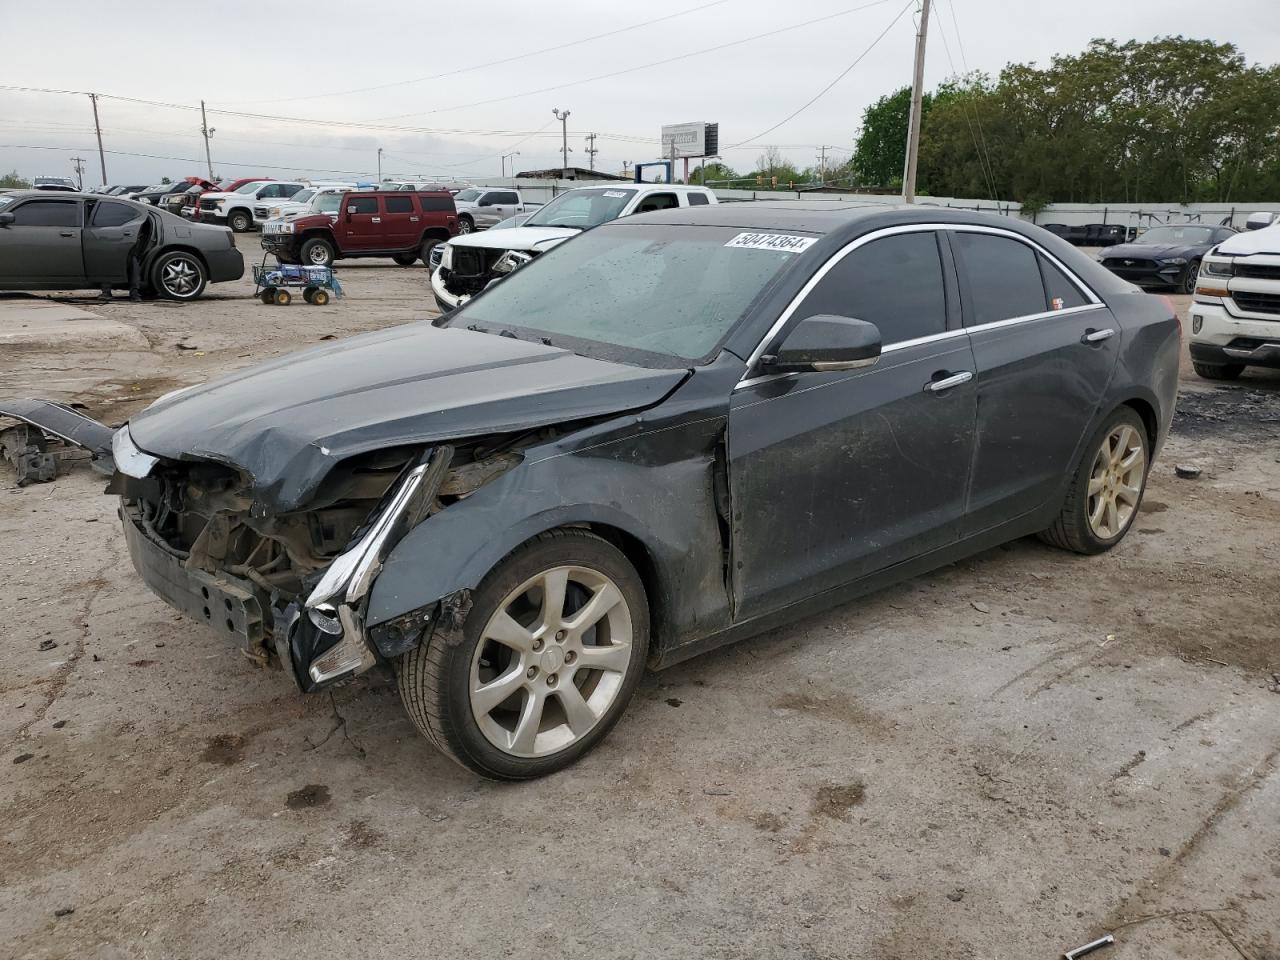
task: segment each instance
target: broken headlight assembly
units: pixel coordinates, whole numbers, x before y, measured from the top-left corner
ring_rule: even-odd
[[[493,273],[502,276],[508,275],[532,259],[532,255],[519,251],[512,250],[507,252],[495,262],[491,269]]]

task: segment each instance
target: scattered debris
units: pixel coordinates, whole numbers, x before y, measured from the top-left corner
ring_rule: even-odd
[[[853,807],[862,805],[865,798],[865,787],[861,782],[855,781],[848,784],[837,784],[825,785],[817,789],[813,812],[837,820],[847,820],[849,812]]]
[[[286,806],[291,809],[302,809],[328,805],[331,799],[328,787],[324,785],[310,784],[289,793],[286,799]]]
[[[199,346],[180,342],[176,344],[177,349],[181,350],[194,351],[199,350]]]
[[[964,888],[958,888],[946,894],[946,898],[950,901],[955,902],[959,902],[963,899],[964,893]]]
[[[12,762],[15,764],[20,764],[34,758],[34,754],[30,753],[24,753],[14,757]]]
[[[1168,857],[1172,855],[1172,851],[1166,847],[1158,847],[1158,853],[1163,857]]]
[[[65,727],[68,721],[65,720],[58,720],[52,723],[52,729],[61,729]]]
[[[71,906],[55,909],[53,913],[55,917],[62,917],[70,915],[75,912],[75,907]]]
[[[58,646],[57,642],[51,639],[44,639],[38,646],[39,651],[48,651],[54,649]]]
[[[1111,933],[1107,935],[1089,943],[1083,945],[1072,950],[1066,951],[1063,955],[1063,960],[1075,960],[1097,950],[1115,943],[1115,937]]]
[[[731,791],[723,787],[708,787],[703,789],[703,794],[710,796],[731,796]]]
[[[680,707],[684,702],[678,698],[672,697],[665,700],[668,706],[675,707]]]
[[[990,612],[990,608],[986,603],[979,601],[971,601],[971,606],[979,612],[986,614]]]
[[[1116,640],[1116,634],[1107,634],[1104,640],[1098,644],[1100,649],[1104,648],[1110,643]]]
[[[1196,466],[1188,464],[1179,464],[1175,466],[1175,473],[1179,478],[1186,479],[1194,479],[1200,476],[1201,472],[1200,468]]]

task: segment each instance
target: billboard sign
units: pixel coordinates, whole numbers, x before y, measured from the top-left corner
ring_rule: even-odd
[[[694,158],[718,155],[718,123],[691,122],[662,126],[661,131],[662,155],[664,159],[681,158]]]

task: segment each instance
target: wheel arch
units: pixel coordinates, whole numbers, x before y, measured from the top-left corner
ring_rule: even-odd
[[[1157,449],[1158,443],[1162,443],[1164,438],[1160,431],[1159,420],[1155,408],[1149,400],[1140,396],[1133,396],[1116,405],[1116,409],[1122,406],[1130,407],[1137,413],[1143,424],[1146,431],[1149,449],[1153,452]]]
[[[447,242],[451,237],[447,229],[443,227],[430,227],[423,230],[419,245],[427,240],[434,239],[443,242]]]

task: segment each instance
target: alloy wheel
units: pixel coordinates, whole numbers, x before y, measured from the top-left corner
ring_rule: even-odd
[[[591,731],[606,714],[623,687],[632,659],[632,614],[618,586],[605,574],[581,566],[556,566],[531,577],[505,597],[484,627],[472,658],[468,689],[472,713],[483,735],[493,746],[512,756],[528,758],[542,757],[567,748]]]
[[[323,266],[327,266],[329,262],[329,253],[326,247],[321,244],[315,244],[309,251],[308,258],[313,265]]]
[[[191,296],[199,287],[200,279],[200,270],[197,264],[185,257],[176,257],[170,259],[165,263],[161,272],[161,282],[167,293],[174,297],[183,298]]]
[[[1131,424],[1121,423],[1108,433],[1096,454],[1088,485],[1087,518],[1093,534],[1101,540],[1111,540],[1119,536],[1132,520],[1141,498],[1146,466],[1145,448],[1137,430]]]

